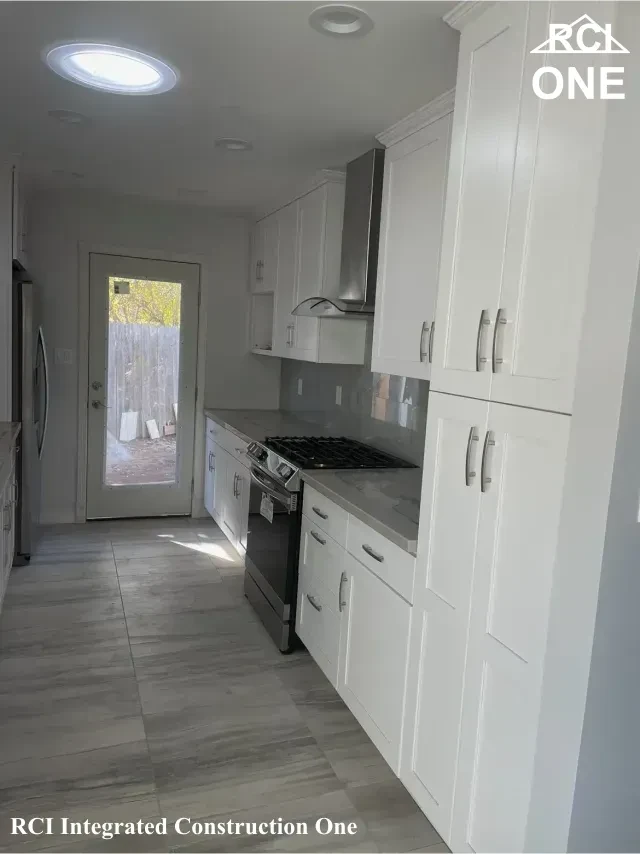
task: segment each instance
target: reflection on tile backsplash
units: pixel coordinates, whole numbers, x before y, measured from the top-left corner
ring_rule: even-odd
[[[424,381],[386,374],[372,373],[367,366],[321,365],[282,359],[282,370],[280,407],[331,430],[364,441],[421,465],[423,456],[429,384]],[[336,385],[342,388],[342,404],[336,404]],[[302,394],[298,395],[298,382],[302,379]]]

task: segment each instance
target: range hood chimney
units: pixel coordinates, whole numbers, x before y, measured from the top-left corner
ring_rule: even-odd
[[[384,149],[373,149],[347,164],[339,292],[336,297],[325,297],[319,296],[306,299],[293,310],[293,315],[334,318],[355,319],[370,317],[374,314],[384,161]]]

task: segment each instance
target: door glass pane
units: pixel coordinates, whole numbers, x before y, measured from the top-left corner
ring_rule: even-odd
[[[176,482],[176,442],[178,419],[181,287],[180,283],[109,277],[109,307],[106,412],[105,461],[105,483],[109,486],[140,485]]]

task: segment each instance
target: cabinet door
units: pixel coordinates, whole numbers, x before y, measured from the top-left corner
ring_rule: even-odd
[[[295,306],[297,257],[298,202],[294,202],[277,212],[279,232],[277,278],[274,305],[274,355],[282,357],[290,357],[294,341],[297,318],[290,314]]]
[[[261,220],[255,224],[252,239],[252,255],[251,278],[251,291],[262,291],[264,263],[264,226],[265,220]]]
[[[451,841],[454,850],[508,852],[525,850],[525,831],[530,798],[551,587],[570,421],[568,416],[491,403],[486,438],[483,472],[479,474],[483,484],[471,605],[460,746]]]
[[[298,205],[298,261],[295,288],[294,306],[310,297],[317,296],[322,292],[324,271],[323,269],[327,204],[327,190],[325,185],[300,198]],[[294,341],[291,354],[293,358],[312,361],[316,361],[318,350],[319,322],[316,318],[302,317],[295,317]]]
[[[237,548],[242,552],[246,551],[247,543],[250,492],[251,482],[249,469],[241,463],[235,462],[236,484],[236,494],[235,498],[236,502],[237,526]]]
[[[513,191],[505,253],[499,321],[495,327],[495,361],[491,400],[561,412],[571,412],[577,357],[586,292],[598,189],[606,100],[584,98],[539,100],[530,85],[523,87]],[[548,37],[550,5],[546,3],[530,3],[526,79],[530,80],[542,57],[528,52]],[[587,79],[586,67],[594,64],[594,55],[575,55],[570,62]],[[554,3],[551,9],[554,23],[566,21],[567,5]],[[593,15],[601,15],[602,7],[599,3]]]
[[[445,840],[449,841],[461,713],[467,631],[481,494],[480,485],[481,444],[486,428],[489,406],[487,402],[436,393],[430,395],[426,434],[420,528],[416,564],[402,759],[400,775],[404,784]]]
[[[214,518],[223,529],[225,533],[229,533],[224,526],[225,519],[228,514],[228,509],[230,502],[227,486],[227,472],[230,456],[219,444],[215,443],[214,446],[215,460],[214,471],[214,495],[213,500]]]
[[[372,370],[429,380],[431,371],[430,356],[432,351],[442,232],[451,120],[449,114],[390,147],[385,154],[385,164],[380,245],[372,362]]]
[[[205,451],[204,493],[204,504],[205,508],[210,515],[215,518],[214,505],[215,458],[215,443],[211,437],[207,435]]]
[[[524,80],[523,73],[529,8],[538,4],[522,3],[497,3],[469,25],[461,36],[442,249],[431,382],[432,389],[488,400],[492,381],[491,362],[492,326],[499,304],[516,150],[523,83],[530,88],[530,79]]]
[[[257,284],[256,291],[267,292],[274,291],[277,283],[278,253],[278,236],[279,227],[277,214],[273,214],[262,221],[262,258],[263,264],[261,269],[260,278]]]
[[[346,552],[344,558],[345,582],[342,587],[346,603],[346,618],[343,610],[339,661],[338,690],[345,702],[394,771],[398,773],[402,719],[406,682],[411,606],[376,576]]]

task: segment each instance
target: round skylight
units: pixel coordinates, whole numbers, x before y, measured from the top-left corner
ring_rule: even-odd
[[[56,46],[46,52],[45,60],[51,69],[64,78],[84,86],[118,94],[154,94],[167,91],[177,84],[177,73],[166,63],[158,59],[133,50],[110,45],[87,43],[73,43]]]

